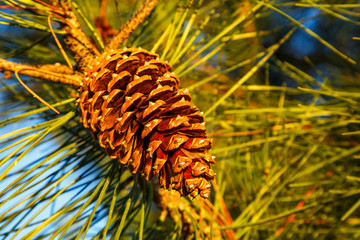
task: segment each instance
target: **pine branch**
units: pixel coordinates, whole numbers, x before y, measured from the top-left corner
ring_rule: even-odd
[[[68,0],[56,2],[55,0],[51,2],[54,6],[59,7],[64,11],[63,18],[64,19],[62,28],[60,28],[66,32],[64,39],[65,42],[70,51],[71,51],[74,58],[80,71],[84,71],[87,67],[89,63],[93,61],[96,57],[100,55],[99,51],[97,49],[90,41],[88,37],[87,37],[82,29],[80,24],[77,18],[72,9],[71,3],[72,2]]]
[[[0,72],[18,72],[24,75],[35,77],[48,81],[72,86],[73,87],[79,87],[82,81],[80,75],[76,73],[74,74],[72,70],[68,67],[64,65],[57,64],[53,65],[48,64],[44,65],[36,65],[38,66],[31,65],[27,65],[13,62],[5,60],[0,58]]]
[[[111,41],[105,48],[105,52],[109,52],[110,50],[117,49],[130,35],[145,19],[153,10],[157,4],[160,0],[146,0],[146,1],[136,12],[133,16],[124,26],[120,31]]]

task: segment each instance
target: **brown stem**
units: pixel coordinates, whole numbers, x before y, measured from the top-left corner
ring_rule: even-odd
[[[125,24],[121,30],[111,41],[105,48],[105,52],[107,52],[114,49],[117,49],[130,35],[144,20],[152,11],[160,0],[146,0],[144,4],[139,8],[129,21]]]
[[[36,68],[53,72],[54,73],[64,74],[69,75],[73,75],[75,74],[74,70],[73,70],[66,65],[58,64],[60,63],[57,63],[53,64],[48,64],[40,65],[36,66]]]
[[[43,65],[35,66],[16,63],[9,61],[0,58],[0,72],[15,72],[21,70],[21,74],[34,77],[41,78],[41,79],[53,82],[72,86],[73,87],[78,87],[81,85],[82,79],[81,75],[74,74],[72,70],[66,66],[58,64],[52,65]]]
[[[76,16],[72,10],[71,1],[66,0],[64,1],[58,1],[52,0],[53,5],[61,8],[64,12],[63,19],[64,17],[64,26],[61,28],[66,32],[64,40],[67,46],[72,53],[79,69],[82,72],[84,72],[90,62],[92,62],[96,57],[100,55],[99,51],[97,49],[90,41],[83,31],[79,22]]]

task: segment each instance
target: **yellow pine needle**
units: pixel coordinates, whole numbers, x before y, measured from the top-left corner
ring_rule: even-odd
[[[60,114],[60,112],[58,111],[48,103],[39,96],[33,91],[20,79],[19,75],[18,75],[20,71],[24,70],[28,70],[26,69],[19,69],[14,72],[17,79],[24,88],[28,91],[36,98],[41,102],[51,109],[52,110],[58,114]]]
[[[57,45],[63,56],[69,67],[73,70],[72,63],[71,65],[70,61],[63,48],[54,31],[53,30],[51,23],[51,15],[52,14],[48,15],[47,19],[48,25],[52,34]]]

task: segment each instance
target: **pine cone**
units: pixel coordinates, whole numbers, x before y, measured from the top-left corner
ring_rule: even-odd
[[[80,92],[79,106],[80,110],[80,122],[89,130],[111,158],[118,158],[121,164],[129,168],[132,173],[141,172],[146,181],[151,179],[153,175],[159,175],[160,185],[166,189],[170,188],[175,189],[184,195],[208,197],[210,193],[210,180],[214,178],[215,174],[210,165],[214,163],[214,157],[205,151],[211,148],[212,140],[207,138],[203,115],[196,106],[190,103],[191,98],[187,89],[179,89],[179,79],[171,71],[171,66],[166,62],[159,60],[158,55],[140,48],[115,50],[97,59],[87,70]]]

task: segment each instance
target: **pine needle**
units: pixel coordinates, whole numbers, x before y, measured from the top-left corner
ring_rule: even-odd
[[[55,112],[55,113],[60,114],[60,112],[53,107],[39,96],[28,87],[26,85],[20,78],[18,74],[23,70],[27,70],[25,69],[19,69],[14,72],[17,79],[25,89],[29,92],[36,98],[49,108]]]

